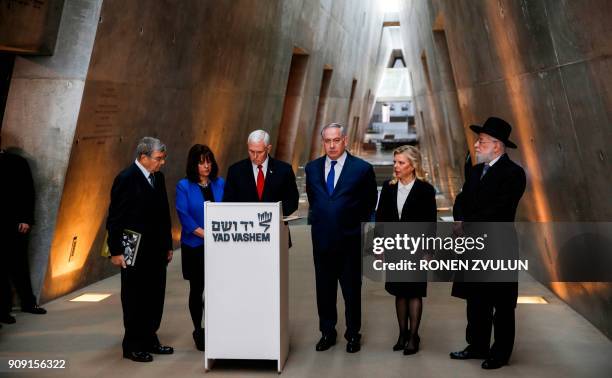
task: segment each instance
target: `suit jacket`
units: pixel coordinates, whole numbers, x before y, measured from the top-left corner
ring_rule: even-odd
[[[112,255],[118,255],[122,253],[121,240],[123,230],[128,229],[142,234],[137,260],[136,267],[151,264],[165,264],[167,260],[167,252],[172,249],[171,222],[164,176],[161,172],[155,172],[155,188],[152,187],[136,164],[132,164],[116,176],[111,191],[111,199],[106,226],[108,231],[108,245]]]
[[[0,225],[4,229],[9,229],[16,232],[18,223],[25,223],[31,225],[34,223],[34,187],[30,168],[26,160],[22,156],[7,152],[0,152]]]
[[[309,222],[312,227],[311,232],[314,252],[340,246],[346,242],[359,243],[361,231],[361,223],[372,221],[377,200],[377,186],[373,167],[365,161],[347,153],[344,165],[332,195],[328,194],[325,179],[325,155],[308,163],[305,168],[306,176],[306,189],[309,202]]]
[[[398,185],[391,185],[387,180],[383,184],[376,213],[376,222],[436,222],[437,218],[437,209],[435,197],[435,189],[428,183],[422,180],[416,179],[410,192],[403,206],[401,220],[397,208],[397,199]]]
[[[265,176],[264,189],[261,202],[275,202],[282,201],[283,216],[288,216],[297,210],[299,197],[295,175],[291,165],[282,161],[269,157],[267,171]],[[227,174],[223,198],[223,202],[260,202],[257,192],[256,181],[254,175],[251,161],[248,159],[244,159],[230,166]]]
[[[176,185],[176,199],[175,204],[177,212],[181,225],[181,242],[191,247],[198,247],[203,245],[203,239],[193,234],[195,229],[204,227],[204,200],[200,186],[196,183],[190,181],[186,178],[182,178]],[[223,178],[219,177],[209,183],[215,202],[219,202],[223,200],[224,186],[225,182]]]
[[[471,222],[514,222],[517,207],[526,187],[526,177],[523,168],[511,161],[506,153],[487,171],[484,177],[480,179],[484,167],[483,163],[473,166],[463,186],[462,190],[456,198],[453,213],[455,220],[464,221],[464,230],[468,230]],[[518,284],[514,282],[504,282],[483,284],[472,282],[455,282],[452,291],[452,295],[461,298],[469,298],[475,296],[488,298],[498,303],[515,304],[518,293]],[[518,243],[514,229],[511,224],[500,224],[492,231],[499,232],[499,227],[507,228],[504,242],[509,245],[502,247],[507,251],[518,257]],[[488,238],[492,243],[500,239]],[[496,250],[501,249],[497,245]]]

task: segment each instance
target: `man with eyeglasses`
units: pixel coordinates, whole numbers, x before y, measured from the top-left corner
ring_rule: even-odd
[[[347,341],[346,350],[349,354],[360,351],[361,305],[361,254],[360,249],[361,223],[371,221],[377,201],[377,185],[372,165],[346,152],[347,137],[344,127],[337,123],[331,123],[322,129],[321,134],[325,155],[308,163],[305,168],[306,176],[306,189],[309,202],[309,213],[315,270],[317,309],[319,317],[319,329],[322,335],[315,349],[319,351],[327,350],[336,343],[336,327],[337,319],[336,301],[338,282],[340,285],[345,303],[346,331],[344,336]]]
[[[149,362],[154,359],[151,354],[173,354],[173,348],[161,345],[156,333],[160,326],[164,303],[166,279],[166,268],[172,257],[171,221],[164,176],[160,171],[166,160],[166,147],[158,138],[144,137],[139,142],[136,149],[136,159],[132,164],[117,175],[113,183],[107,221],[108,243],[112,263],[121,268],[121,298],[125,331],[122,344],[124,357],[137,362]],[[141,234],[134,262],[125,260],[123,238],[131,233]]]
[[[518,255],[518,243],[514,229],[511,224],[514,220],[518,204],[525,190],[526,178],[523,168],[512,161],[506,153],[506,148],[517,148],[515,144],[509,140],[511,125],[499,118],[491,117],[481,126],[472,124],[471,129],[479,135],[474,145],[477,163],[467,173],[465,183],[454,204],[453,215],[456,222],[455,229],[462,233],[465,229],[464,223],[478,229],[484,227],[495,232],[500,238],[489,237],[489,241],[494,248],[487,250],[489,259],[492,254]],[[452,295],[467,300],[467,317],[466,340],[468,345],[464,350],[450,353],[450,359],[483,359],[482,369],[497,369],[507,364],[513,348],[515,332],[515,319],[514,315],[518,294],[518,283],[515,279],[513,282],[457,282],[453,284]],[[491,329],[494,328],[494,343],[490,348]]]

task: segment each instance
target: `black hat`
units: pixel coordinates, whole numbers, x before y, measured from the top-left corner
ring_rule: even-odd
[[[503,120],[499,118],[495,117],[489,117],[482,126],[478,125],[471,125],[470,128],[473,131],[477,133],[484,133],[493,137],[503,142],[506,147],[511,148],[518,148],[515,144],[508,139],[512,128],[510,124]]]

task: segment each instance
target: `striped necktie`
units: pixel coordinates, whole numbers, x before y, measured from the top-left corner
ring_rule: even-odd
[[[485,163],[483,167],[483,170],[480,177],[480,179],[481,181],[489,169],[490,167],[491,166],[487,163]]]

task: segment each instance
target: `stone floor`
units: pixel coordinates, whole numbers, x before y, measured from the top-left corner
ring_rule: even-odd
[[[450,297],[450,285],[446,283],[429,283],[428,296],[425,300],[421,334],[421,351],[413,357],[390,351],[397,337],[393,298],[386,294],[381,283],[365,281],[363,291],[363,347],[360,353],[349,355],[344,350],[344,341],[325,352],[314,352],[314,345],[318,339],[313,267],[308,226],[292,226],[294,246],[290,252],[290,308],[291,350],[282,376],[289,377],[479,377],[609,377],[612,371],[612,343],[593,326],[540,284],[529,279],[520,285],[520,294],[541,295],[550,302],[546,305],[520,304],[517,309],[517,331],[516,344],[510,365],[496,371],[482,371],[479,360],[457,361],[448,359],[448,352],[464,347],[465,305],[463,301]],[[159,334],[161,341],[175,347],[175,355],[157,356],[152,364],[135,363],[121,358],[122,319],[119,294],[120,284],[118,275],[46,304],[49,314],[42,316],[16,313],[17,323],[0,328],[0,375],[19,377],[61,376],[76,377],[194,377],[204,374],[202,353],[195,350],[191,336],[191,323],[187,308],[188,283],[181,278],[178,254],[169,269],[164,318]],[[275,363],[267,361],[219,361],[208,374],[212,376],[277,376]],[[63,371],[7,371],[7,359],[67,359],[67,368]],[[85,292],[100,292],[113,294],[108,298],[98,303],[78,303],[67,301]],[[342,319],[337,330],[343,331]],[[339,315],[344,312],[339,304]]]

